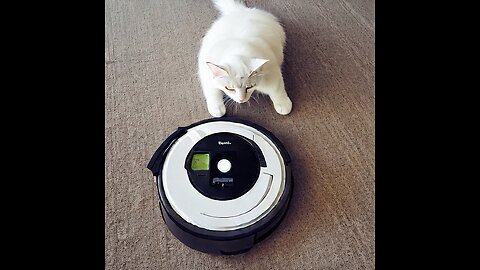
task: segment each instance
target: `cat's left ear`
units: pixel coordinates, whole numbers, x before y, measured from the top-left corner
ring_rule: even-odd
[[[250,67],[252,71],[251,72],[249,76],[250,77],[254,74],[258,73],[263,65],[267,63],[270,60],[257,58],[252,58],[250,62]]]

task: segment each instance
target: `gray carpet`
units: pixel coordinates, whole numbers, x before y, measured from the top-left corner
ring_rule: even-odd
[[[294,105],[292,113],[287,116],[278,115],[268,99],[262,98],[227,110],[228,116],[237,116],[264,126],[275,134],[284,144],[292,156],[295,187],[291,206],[283,222],[271,236],[243,255],[226,257],[203,254],[186,247],[170,233],[162,220],[152,176],[145,166],[161,142],[179,126],[184,126],[209,117],[196,74],[196,55],[203,35],[217,14],[209,0],[149,1],[105,0],[105,269],[375,269],[375,48],[374,0],[350,0],[328,1],[302,0],[273,1],[247,0],[247,4],[270,11],[280,18],[287,33],[287,48],[285,56],[284,73],[287,89]]]

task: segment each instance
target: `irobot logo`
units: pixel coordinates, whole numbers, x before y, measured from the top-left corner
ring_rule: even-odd
[[[220,141],[218,141],[218,144],[221,145],[230,145],[232,144],[228,141],[224,142]]]

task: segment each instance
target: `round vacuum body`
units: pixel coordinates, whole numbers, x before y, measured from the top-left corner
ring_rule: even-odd
[[[228,255],[242,253],[248,250],[256,243],[262,240],[272,232],[281,221],[287,210],[292,193],[293,182],[290,164],[290,156],[278,139],[271,133],[258,125],[242,120],[230,118],[214,118],[195,123],[187,127],[180,127],[163,142],[149,162],[148,167],[153,173],[159,196],[162,216],[169,230],[182,242],[192,248],[203,252]]]

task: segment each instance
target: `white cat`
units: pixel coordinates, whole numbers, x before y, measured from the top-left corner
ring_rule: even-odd
[[[223,99],[224,93],[236,102],[241,103],[247,102],[254,90],[269,95],[274,105],[275,110],[280,114],[285,115],[291,113],[292,103],[285,90],[281,69],[283,58],[283,50],[285,43],[285,32],[275,16],[265,11],[248,7],[234,0],[213,0],[215,5],[221,14],[208,31],[203,39],[198,58],[198,70],[201,83],[206,100],[209,113],[216,118],[224,115],[226,111]]]

